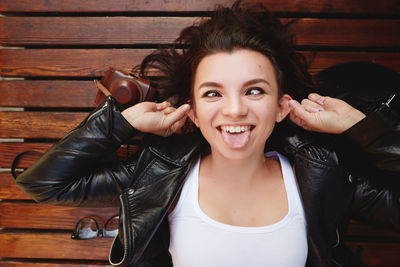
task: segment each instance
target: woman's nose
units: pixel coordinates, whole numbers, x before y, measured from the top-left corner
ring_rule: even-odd
[[[233,98],[229,98],[225,99],[222,112],[225,116],[235,117],[247,115],[248,108],[244,100],[239,97],[231,97]]]

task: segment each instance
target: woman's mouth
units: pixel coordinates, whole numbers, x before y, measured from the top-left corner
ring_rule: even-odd
[[[248,142],[250,138],[251,131],[253,130],[254,126],[252,125],[223,125],[217,128],[219,129],[219,130],[225,143],[230,147],[234,149],[239,149],[245,147]]]
[[[224,131],[230,133],[239,133],[243,132],[248,131],[252,128],[251,127],[250,125],[245,125],[247,126],[222,126],[220,127],[222,131]]]

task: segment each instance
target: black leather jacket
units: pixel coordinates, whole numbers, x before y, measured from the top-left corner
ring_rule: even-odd
[[[117,160],[115,152],[120,145],[128,141],[137,132],[121,115],[114,101],[110,96],[106,102],[95,110],[75,129],[46,152],[40,160],[18,177],[17,185],[37,202],[61,205],[103,207],[121,205],[120,227],[119,236],[114,241],[110,257],[111,262],[129,266],[142,264],[142,266],[172,266],[168,251],[169,235],[167,212],[178,193],[189,170],[199,156],[201,144],[191,135],[174,135],[168,138],[150,136],[144,139],[146,144],[138,159],[123,163]],[[275,135],[274,148],[288,157],[294,166],[306,215],[308,230],[308,266],[356,266],[355,259],[347,255],[342,238],[350,216],[388,227],[400,231],[400,199],[399,195],[400,161],[400,117],[387,106],[383,105],[340,136],[328,136],[323,138],[317,134],[287,128]],[[128,259],[127,254],[133,255]]]

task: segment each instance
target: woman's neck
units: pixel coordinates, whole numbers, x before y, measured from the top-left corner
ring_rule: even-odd
[[[268,165],[269,160],[265,157],[263,152],[251,154],[253,156],[242,159],[229,159],[217,153],[212,153],[202,159],[200,170],[201,174],[206,176],[219,182],[225,182],[225,181],[234,186],[244,186],[252,184],[257,179],[264,177],[266,172],[268,172]]]

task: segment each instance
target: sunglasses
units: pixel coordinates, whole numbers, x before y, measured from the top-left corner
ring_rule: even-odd
[[[92,217],[83,217],[78,221],[72,234],[71,233],[71,238],[77,240],[82,240],[100,237],[114,237],[118,235],[119,218],[118,214],[114,216],[109,218],[106,222],[103,229],[100,229],[98,223],[96,219]]]

